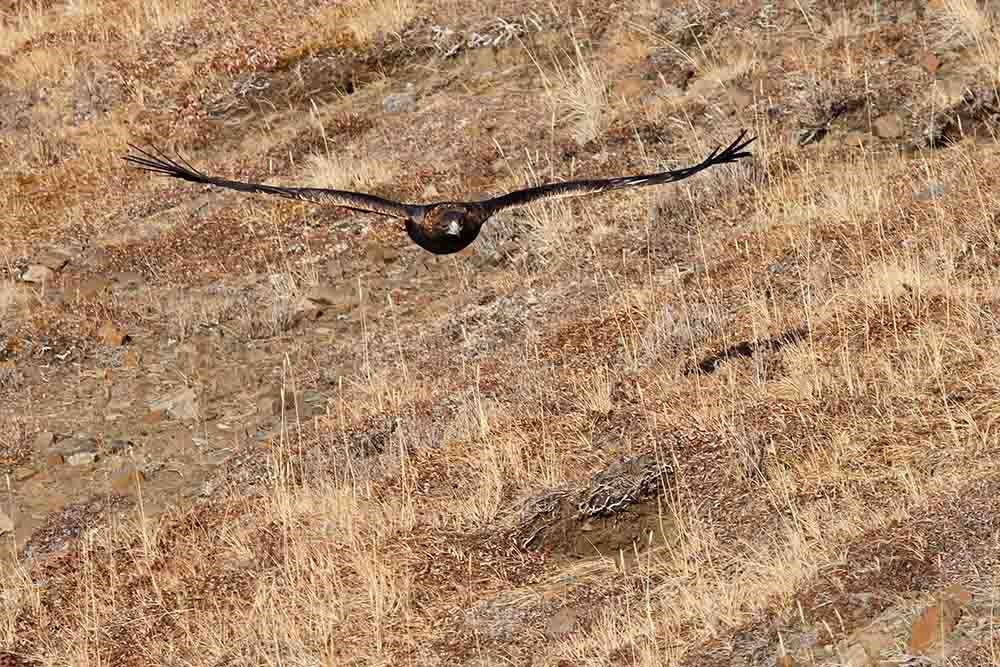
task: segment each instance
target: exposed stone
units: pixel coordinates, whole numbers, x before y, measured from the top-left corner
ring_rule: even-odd
[[[554,639],[573,631],[576,627],[579,616],[579,612],[572,607],[567,606],[560,609],[546,622],[545,633],[550,639]]]
[[[943,639],[954,630],[962,616],[964,609],[972,599],[972,594],[956,585],[949,588],[941,594],[937,604],[927,607],[913,623],[908,644],[909,651],[914,654],[923,654],[930,647]]]
[[[133,466],[129,465],[124,467],[111,477],[110,483],[113,491],[121,495],[132,495],[136,493],[138,485],[145,481],[145,475],[141,470],[135,469]]]
[[[98,337],[100,341],[106,345],[117,347],[122,345],[131,339],[125,329],[108,320],[102,325],[98,331]]]
[[[169,395],[150,404],[151,411],[161,411],[170,415],[177,419],[184,421],[194,420],[198,417],[199,411],[199,407],[196,393],[193,389],[185,387]]]
[[[139,352],[133,349],[129,349],[125,354],[122,360],[122,365],[126,368],[138,368],[140,364],[141,360]]]
[[[51,432],[47,431],[43,431],[37,434],[33,442],[32,447],[35,452],[43,451],[48,449],[55,443],[55,435]]]
[[[905,130],[903,122],[899,115],[894,113],[888,113],[876,119],[873,124],[873,129],[876,136],[886,139],[892,139],[900,137],[904,134]]]
[[[70,260],[69,256],[62,252],[55,250],[45,251],[35,259],[35,263],[48,268],[55,272],[62,270]]]
[[[841,661],[839,664],[843,667],[869,667],[875,664],[873,660],[861,644],[852,643],[840,652]]]
[[[96,451],[89,449],[82,449],[68,454],[65,459],[69,465],[76,466],[89,465],[95,463],[98,459],[98,455]]]
[[[336,287],[328,285],[319,285],[310,289],[305,295],[308,300],[322,307],[327,308],[336,313],[348,313],[358,304],[357,291],[348,287]]]
[[[924,61],[924,66],[930,75],[934,75],[942,65],[942,62],[938,56],[932,52],[926,54]]]
[[[46,283],[51,281],[56,273],[53,270],[43,265],[34,264],[28,266],[21,276],[21,281],[28,283]]]
[[[414,93],[410,91],[392,94],[388,95],[383,99],[382,106],[384,113],[394,113],[409,112],[415,110],[416,106],[416,101]]]
[[[615,98],[622,98],[631,103],[637,102],[645,87],[645,82],[640,78],[636,77],[632,77],[616,81],[613,87],[613,94]]]
[[[84,299],[91,299],[97,297],[111,286],[111,281],[103,277],[93,277],[85,280],[75,287],[73,296],[78,296]]]

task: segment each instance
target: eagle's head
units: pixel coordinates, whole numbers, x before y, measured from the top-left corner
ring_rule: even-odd
[[[446,211],[442,216],[441,226],[445,234],[452,237],[459,237],[462,233],[466,216],[464,212],[459,210]]]

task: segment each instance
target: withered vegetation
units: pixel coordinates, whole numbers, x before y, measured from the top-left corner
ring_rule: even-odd
[[[229,665],[768,665],[907,664],[999,665],[1000,533],[1000,153],[998,149],[1000,32],[993,4],[965,0],[820,3],[352,0],[344,2],[21,0],[0,4],[0,483],[0,665]],[[498,215],[468,250],[440,259],[413,246],[397,223],[359,213],[224,192],[151,177],[120,162],[127,143],[155,143],[220,176],[277,183],[350,187],[414,202],[485,195],[555,179],[614,176],[692,164],[746,126],[759,136],[750,159],[665,187],[541,205]],[[939,590],[958,584],[972,598],[954,631],[915,662],[911,623]]]

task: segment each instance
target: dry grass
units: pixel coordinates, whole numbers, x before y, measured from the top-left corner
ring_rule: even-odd
[[[869,7],[822,14],[816,8],[635,2],[609,10],[586,2],[572,18],[546,5],[450,3],[463,48],[444,56],[418,2],[373,0],[330,6],[238,2],[210,19],[187,0],[123,5],[106,1],[19,4],[3,18],[0,46],[13,112],[0,141],[20,149],[0,190],[0,393],[0,512],[17,519],[17,534],[0,540],[0,664],[18,654],[42,664],[328,665],[349,664],[679,665],[768,664],[785,650],[803,665],[833,664],[857,631],[884,612],[899,619],[891,645],[904,647],[916,604],[952,582],[973,586],[996,567],[1000,384],[997,151],[990,112],[964,112],[948,144],[909,152],[906,138],[873,137],[868,110],[891,108],[915,126],[927,82],[920,67],[888,69],[868,46],[924,54],[929,34],[946,63],[966,49],[992,68],[997,44],[992,10],[973,2],[947,2],[905,30],[872,18]],[[755,127],[754,164],[717,168],[667,188],[551,202],[498,215],[469,251],[437,260],[412,247],[397,223],[295,202],[232,196],[148,178],[110,164],[128,138],[163,138],[224,173],[266,173],[278,182],[417,195],[432,183],[443,198],[469,190],[630,173],[693,162],[740,127]],[[77,468],[27,449],[39,430],[93,436],[99,460]],[[997,664],[995,614],[977,600],[964,617],[962,648]],[[99,111],[74,116],[77,86],[101,68],[117,73],[124,89]],[[198,388],[197,427],[148,411],[149,403],[180,384]],[[53,244],[73,257],[44,290],[12,279]],[[608,86],[622,79],[651,83],[648,109],[626,115]],[[219,89],[267,100],[222,118],[205,109]],[[421,101],[418,109],[382,114],[383,95],[411,84]],[[488,48],[478,29],[530,24],[539,28]],[[120,347],[100,342],[95,332],[106,320],[120,324],[132,337]],[[332,304],[306,303],[307,289],[333,281]],[[348,85],[341,68],[346,53],[366,75]],[[731,104],[733,87],[754,90],[746,109]],[[807,146],[795,141],[803,126],[826,133]],[[97,296],[79,297],[84,282],[106,278]],[[46,104],[24,105],[45,83]]]
[[[413,0],[360,0],[351,7],[351,16],[348,22],[348,28],[360,44],[367,44],[380,35],[390,36],[397,33],[417,14],[417,7]]]

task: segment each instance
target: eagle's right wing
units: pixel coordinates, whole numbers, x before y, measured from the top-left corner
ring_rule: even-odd
[[[492,212],[510,208],[524,206],[537,201],[589,195],[631,187],[643,187],[682,180],[714,165],[733,162],[744,157],[748,157],[752,154],[744,150],[756,137],[744,140],[746,133],[745,129],[728,147],[721,151],[717,148],[701,162],[695,165],[679,169],[650,174],[597,180],[580,180],[549,184],[515,191],[480,203]]]
[[[125,156],[124,160],[150,172],[196,183],[201,183],[244,192],[269,194],[286,198],[318,203],[326,203],[358,211],[370,212],[395,218],[408,219],[420,216],[424,207],[405,204],[368,194],[323,188],[285,187],[228,180],[207,175],[199,171],[182,158],[172,159],[153,146],[150,152],[129,144],[130,148],[138,153]]]

